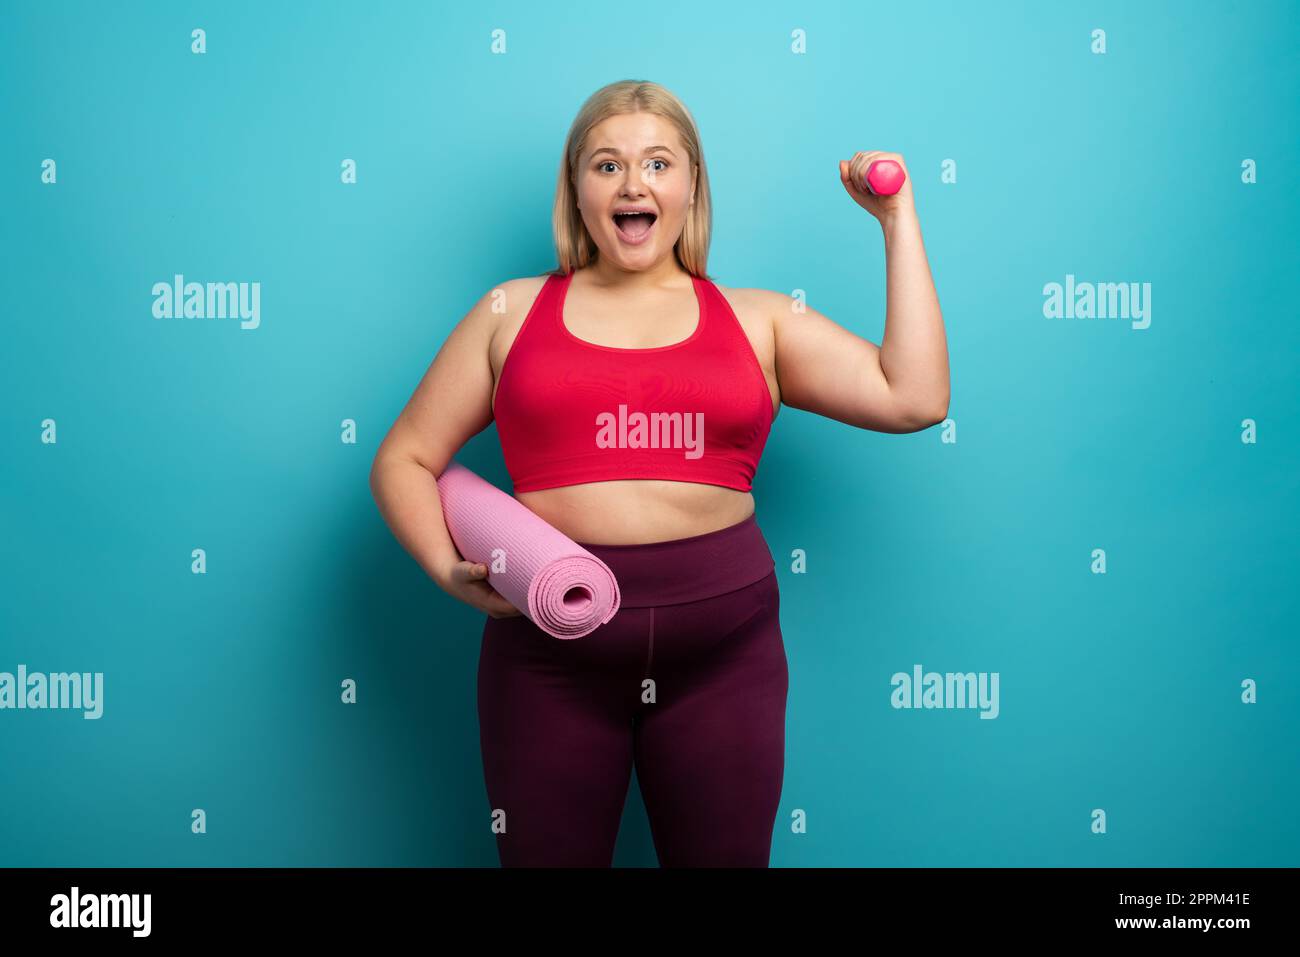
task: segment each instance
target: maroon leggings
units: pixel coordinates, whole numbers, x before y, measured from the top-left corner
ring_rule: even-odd
[[[580,544],[612,567],[623,597],[617,615],[583,639],[552,638],[523,616],[485,621],[478,671],[478,711],[484,772],[502,866],[610,866],[634,765],[660,866],[767,866],[783,780],[788,665],[779,624],[779,593],[773,558],[753,515],[734,526],[688,538],[638,545]]]

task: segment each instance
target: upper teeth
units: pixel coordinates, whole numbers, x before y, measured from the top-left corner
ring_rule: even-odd
[[[649,211],[637,210],[625,210],[623,211],[617,211],[615,215],[647,214],[650,214]]]

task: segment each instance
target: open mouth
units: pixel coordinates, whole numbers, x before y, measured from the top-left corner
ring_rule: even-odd
[[[618,233],[623,240],[632,244],[640,244],[646,240],[657,219],[657,215],[651,212],[614,213],[613,219]]]

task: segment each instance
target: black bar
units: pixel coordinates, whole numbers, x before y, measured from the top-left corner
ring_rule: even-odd
[[[1293,868],[794,869],[496,869],[220,868],[27,869],[0,869],[0,923],[6,943],[37,937],[48,943],[73,934],[78,945],[144,939],[208,944],[287,940],[328,944],[406,939],[454,948],[488,947],[513,934],[532,935],[536,947],[573,942],[599,925],[627,934],[614,939],[628,944],[641,932],[665,944],[682,938],[658,935],[695,926],[729,937],[837,930],[867,948],[883,936],[905,940],[968,939],[972,945],[1004,941],[1126,937],[1147,942],[1210,940],[1227,947],[1255,933],[1286,931],[1296,872]],[[148,936],[135,932],[144,929],[144,897],[109,899],[105,921],[117,915],[119,927],[51,927],[52,918],[72,923],[72,888],[77,888],[77,919],[91,919],[106,895],[148,895]]]

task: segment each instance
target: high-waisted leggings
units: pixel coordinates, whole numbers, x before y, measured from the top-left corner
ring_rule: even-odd
[[[767,866],[783,780],[788,664],[779,623],[779,593],[772,555],[753,515],[739,524],[693,537],[640,545],[579,544],[608,563],[618,580],[622,602],[616,616],[582,639],[556,639],[524,617],[487,618],[482,637],[477,688],[482,758],[502,866],[610,866],[634,766],[661,867]]]

